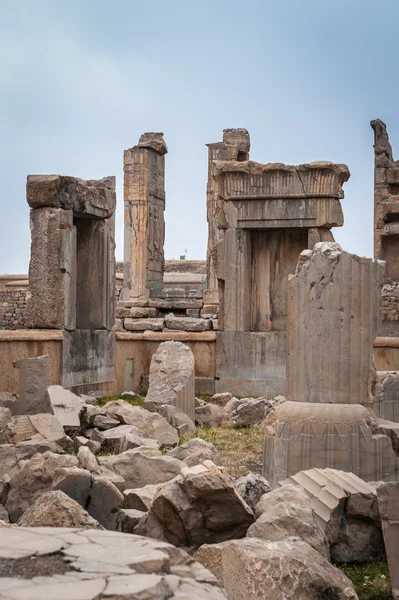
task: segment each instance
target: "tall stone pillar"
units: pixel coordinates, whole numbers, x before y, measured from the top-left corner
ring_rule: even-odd
[[[362,404],[372,404],[372,388],[375,378],[373,359],[373,344],[379,328],[379,308],[381,287],[383,282],[384,266],[378,261],[345,253],[337,243],[317,243],[313,251],[307,249],[301,253],[295,275],[289,275],[288,286],[287,374],[287,399],[299,402]]]
[[[213,161],[217,160],[230,161],[249,161],[250,137],[247,129],[237,128],[235,129],[225,129],[223,132],[223,142],[207,144],[208,148],[208,168],[207,201],[208,238],[207,255],[207,289],[204,294],[204,305],[219,305],[218,285],[216,271],[216,266],[215,247],[222,238],[224,226],[223,208],[219,205],[221,201],[218,194],[218,183],[213,175]]]
[[[399,459],[394,450],[389,436],[376,431],[377,420],[370,410],[375,373],[373,362],[373,344],[379,326],[379,303],[384,274],[384,263],[345,253],[338,244],[322,242],[316,244],[313,250],[304,250],[300,255],[295,274],[289,277],[288,291],[287,400],[275,409],[276,422],[267,429],[265,440],[264,473],[273,486],[299,471],[314,468],[333,468],[352,472],[366,481],[391,480],[399,477]]]
[[[164,155],[168,152],[162,133],[145,133],[140,137],[138,145],[124,152],[124,219],[125,223],[124,240],[124,285],[120,299],[129,302],[131,306],[147,306],[150,296],[160,296],[163,284],[164,260],[164,242],[165,230],[164,221],[165,199],[165,160]]]

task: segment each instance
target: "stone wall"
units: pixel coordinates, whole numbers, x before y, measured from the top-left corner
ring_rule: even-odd
[[[381,300],[381,325],[379,335],[384,336],[391,336],[395,337],[399,335],[399,282],[391,282],[384,285],[382,289]]]
[[[0,329],[22,329],[26,327],[26,323],[25,319],[26,313],[26,290],[22,289],[22,290],[16,289],[18,290],[0,290]]]

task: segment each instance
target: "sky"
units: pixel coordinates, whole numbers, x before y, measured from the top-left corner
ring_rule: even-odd
[[[344,227],[333,231],[337,241],[348,251],[362,255],[373,256],[373,134],[368,122],[379,117],[387,123],[393,150],[399,152],[398,0],[186,0],[0,0],[0,273],[27,273],[30,247],[29,212],[25,197],[26,175],[37,173],[57,173],[91,179],[112,175],[117,177],[116,259],[123,260],[123,150],[134,146],[144,131],[163,131],[169,150],[166,159],[166,258],[176,258],[185,253],[189,259],[205,259],[207,238],[206,207],[207,143],[221,141],[223,128],[246,127],[251,135],[251,159],[260,162],[305,163],[323,159],[348,164],[352,178],[344,185]]]

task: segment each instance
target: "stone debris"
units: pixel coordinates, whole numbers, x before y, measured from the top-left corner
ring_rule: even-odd
[[[254,426],[261,423],[266,417],[268,412],[271,408],[273,406],[272,401],[269,401],[264,398],[246,398],[241,400],[235,409],[231,411],[231,419],[236,427],[247,427]]]
[[[188,415],[174,406],[168,405],[163,405],[158,408],[157,412],[166,419],[171,426],[177,430],[179,438],[186,435],[192,435],[196,433],[196,428],[195,424]]]
[[[80,429],[80,414],[83,409],[84,401],[78,396],[58,385],[52,385],[47,388],[46,392],[46,396],[52,408],[52,412],[64,428],[69,429]]]
[[[19,369],[19,394],[17,403],[16,414],[53,413],[52,407],[46,394],[46,391],[51,382],[50,371],[50,361],[48,355],[36,357],[27,358],[16,361],[14,366]]]
[[[161,343],[151,360],[149,379],[149,387],[144,406],[151,407],[152,410],[156,410],[163,405],[171,405],[183,412],[193,421],[195,417],[194,411],[195,407],[194,401],[195,397],[195,366],[194,357],[189,347],[179,342],[169,341]]]
[[[195,408],[195,423],[202,426],[207,427],[217,427],[221,425],[223,421],[227,420],[225,411],[219,406],[209,403],[205,403],[204,405],[199,407]]]
[[[12,415],[16,415],[17,409],[18,400],[17,396],[6,392],[0,392],[0,407],[3,408],[7,408],[11,411]]]
[[[168,451],[168,455],[184,462],[190,467],[203,463],[206,460],[210,460],[216,465],[221,465],[221,457],[214,445],[199,438],[194,438],[181,445]]]
[[[3,443],[16,443],[31,439],[38,441],[49,440],[61,443],[66,439],[64,430],[61,424],[53,414],[46,413],[41,414],[21,415],[14,416],[7,424],[3,432],[2,437]]]
[[[116,527],[117,530],[122,532],[131,534],[135,533],[135,529],[140,521],[146,514],[145,512],[135,509],[126,509],[122,508],[119,512]]]
[[[141,488],[127,489],[123,492],[124,498],[123,504],[123,508],[130,509],[135,509],[139,511],[146,512],[148,511],[156,495],[158,490],[162,484],[155,485],[149,484]]]
[[[316,521],[310,501],[304,490],[295,485],[286,485],[263,495],[254,510],[258,520],[247,530],[247,537],[254,537],[269,541],[280,541],[292,536],[297,537],[306,542],[326,558],[329,559],[329,549],[326,536]]]
[[[158,414],[150,412],[140,406],[134,406],[122,400],[115,400],[107,403],[102,410],[107,416],[117,420],[123,424],[137,427],[137,433],[143,437],[157,440],[160,445],[176,445],[179,439],[177,431],[170,425],[165,418]]]
[[[60,527],[92,529],[103,529],[101,525],[94,519],[89,514],[81,505],[63,492],[59,490],[47,492],[40,496],[24,513],[18,521],[19,527]]]
[[[279,492],[286,487],[292,488],[292,484],[299,486],[306,492],[316,520],[318,524],[325,534],[329,543],[331,558],[336,563],[359,562],[381,560],[384,552],[381,528],[381,520],[378,505],[376,489],[374,485],[367,483],[352,473],[327,468],[302,471],[282,482],[283,487],[275,492]],[[262,499],[256,510],[268,510]]]
[[[218,393],[213,395],[211,400],[212,402],[213,403],[223,407],[232,399],[232,394],[229,392],[224,392],[222,393]]]
[[[256,600],[263,598],[270,600],[309,600],[314,599],[359,600],[350,580],[318,552],[305,542],[297,538],[289,537],[278,541],[267,541],[254,538],[227,541],[223,543],[202,546],[194,555],[195,559],[211,571],[225,588],[228,600]]]
[[[254,521],[253,511],[247,506],[238,493],[231,478],[210,461],[204,463],[191,468],[185,466],[180,475],[159,488],[148,512],[148,517],[141,530],[146,532],[148,536],[166,540],[176,545],[185,547],[198,546],[204,543],[215,543],[229,539],[244,537],[248,528]]]
[[[8,559],[12,576],[0,578],[0,600],[7,600],[62,600],[100,600],[109,598],[158,600],[162,598],[200,600],[225,600],[226,596],[219,583],[214,576],[186,553],[169,545],[135,535],[88,529],[42,528],[38,529],[14,528],[3,528],[0,538],[0,560]],[[30,572],[29,578],[17,569],[24,559],[28,561]],[[53,555],[53,575],[48,574],[49,557]]]
[[[126,483],[126,488],[140,488],[150,484],[154,484],[163,483],[179,475],[184,463],[170,456],[164,456],[159,451],[141,447],[127,451],[115,456],[105,457],[100,460],[102,464],[113,471],[117,474],[123,477]]]
[[[267,480],[263,477],[255,473],[249,473],[248,475],[241,477],[234,482],[238,491],[248,506],[253,510],[263,495],[270,492],[271,488]]]

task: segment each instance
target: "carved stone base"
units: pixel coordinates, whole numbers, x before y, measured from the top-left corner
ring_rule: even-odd
[[[399,480],[399,458],[394,451],[389,437],[385,435],[373,435],[371,427],[372,416],[368,409],[362,405],[306,403],[286,401],[275,409],[275,423],[267,428],[265,439],[263,473],[274,488],[282,481],[300,471],[315,468],[331,468],[351,472],[366,481],[392,481]]]

